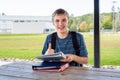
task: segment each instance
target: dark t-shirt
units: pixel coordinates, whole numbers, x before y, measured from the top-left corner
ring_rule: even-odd
[[[69,34],[66,38],[62,39],[61,39],[57,36],[56,35],[56,40],[55,53],[61,51],[65,54],[75,54],[75,50],[73,46],[72,40],[72,36],[70,32],[69,33]],[[87,56],[88,54],[84,40],[83,35],[79,33],[76,33],[76,35],[79,47],[80,53],[79,55],[82,56]],[[42,54],[46,54],[45,53],[48,48],[49,43],[51,42],[51,38],[52,34],[49,34],[47,37],[45,42],[44,45],[42,52]]]

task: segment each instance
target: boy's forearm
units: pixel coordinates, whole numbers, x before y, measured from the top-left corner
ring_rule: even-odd
[[[73,55],[73,61],[74,61],[81,64],[87,64],[88,62],[88,57],[82,57],[75,55]]]

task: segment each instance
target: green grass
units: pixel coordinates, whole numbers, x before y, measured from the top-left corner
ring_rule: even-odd
[[[44,40],[46,36],[46,34],[42,35],[44,34],[1,34],[0,37],[0,58],[16,58],[25,59],[29,59],[33,58],[33,60],[35,56],[40,55],[44,42]]]
[[[11,58],[28,59],[34,59],[36,55],[37,56],[41,55],[41,51],[47,34],[0,34],[0,58]],[[101,61],[101,65],[120,65],[120,53],[119,55],[120,51],[120,34],[101,34],[100,41],[100,47],[101,45],[100,50],[101,48],[100,53],[101,51],[100,57]],[[89,61],[88,65],[89,64],[93,65],[94,61],[94,49],[93,34],[85,33],[83,33],[87,47],[89,54]]]

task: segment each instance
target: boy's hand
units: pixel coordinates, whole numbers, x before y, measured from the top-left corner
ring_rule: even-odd
[[[45,53],[45,55],[52,54],[54,53],[54,48],[53,50],[50,42],[47,50]]]
[[[70,54],[66,54],[66,58],[61,60],[61,62],[72,62],[74,59],[74,55]]]

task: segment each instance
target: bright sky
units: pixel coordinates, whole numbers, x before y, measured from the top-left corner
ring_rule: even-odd
[[[3,13],[5,13],[7,15],[19,15],[34,16],[50,16],[54,11],[55,10],[58,8],[63,8],[67,10],[69,14],[75,14],[73,15],[77,16],[89,13],[93,13],[94,8],[92,7],[94,7],[94,3],[92,2],[95,0],[0,0],[0,14]],[[113,4],[112,1],[114,0],[99,0],[100,2],[100,12],[111,12],[111,9]],[[116,3],[114,4],[117,5],[120,3],[120,0],[115,0],[118,2]]]

